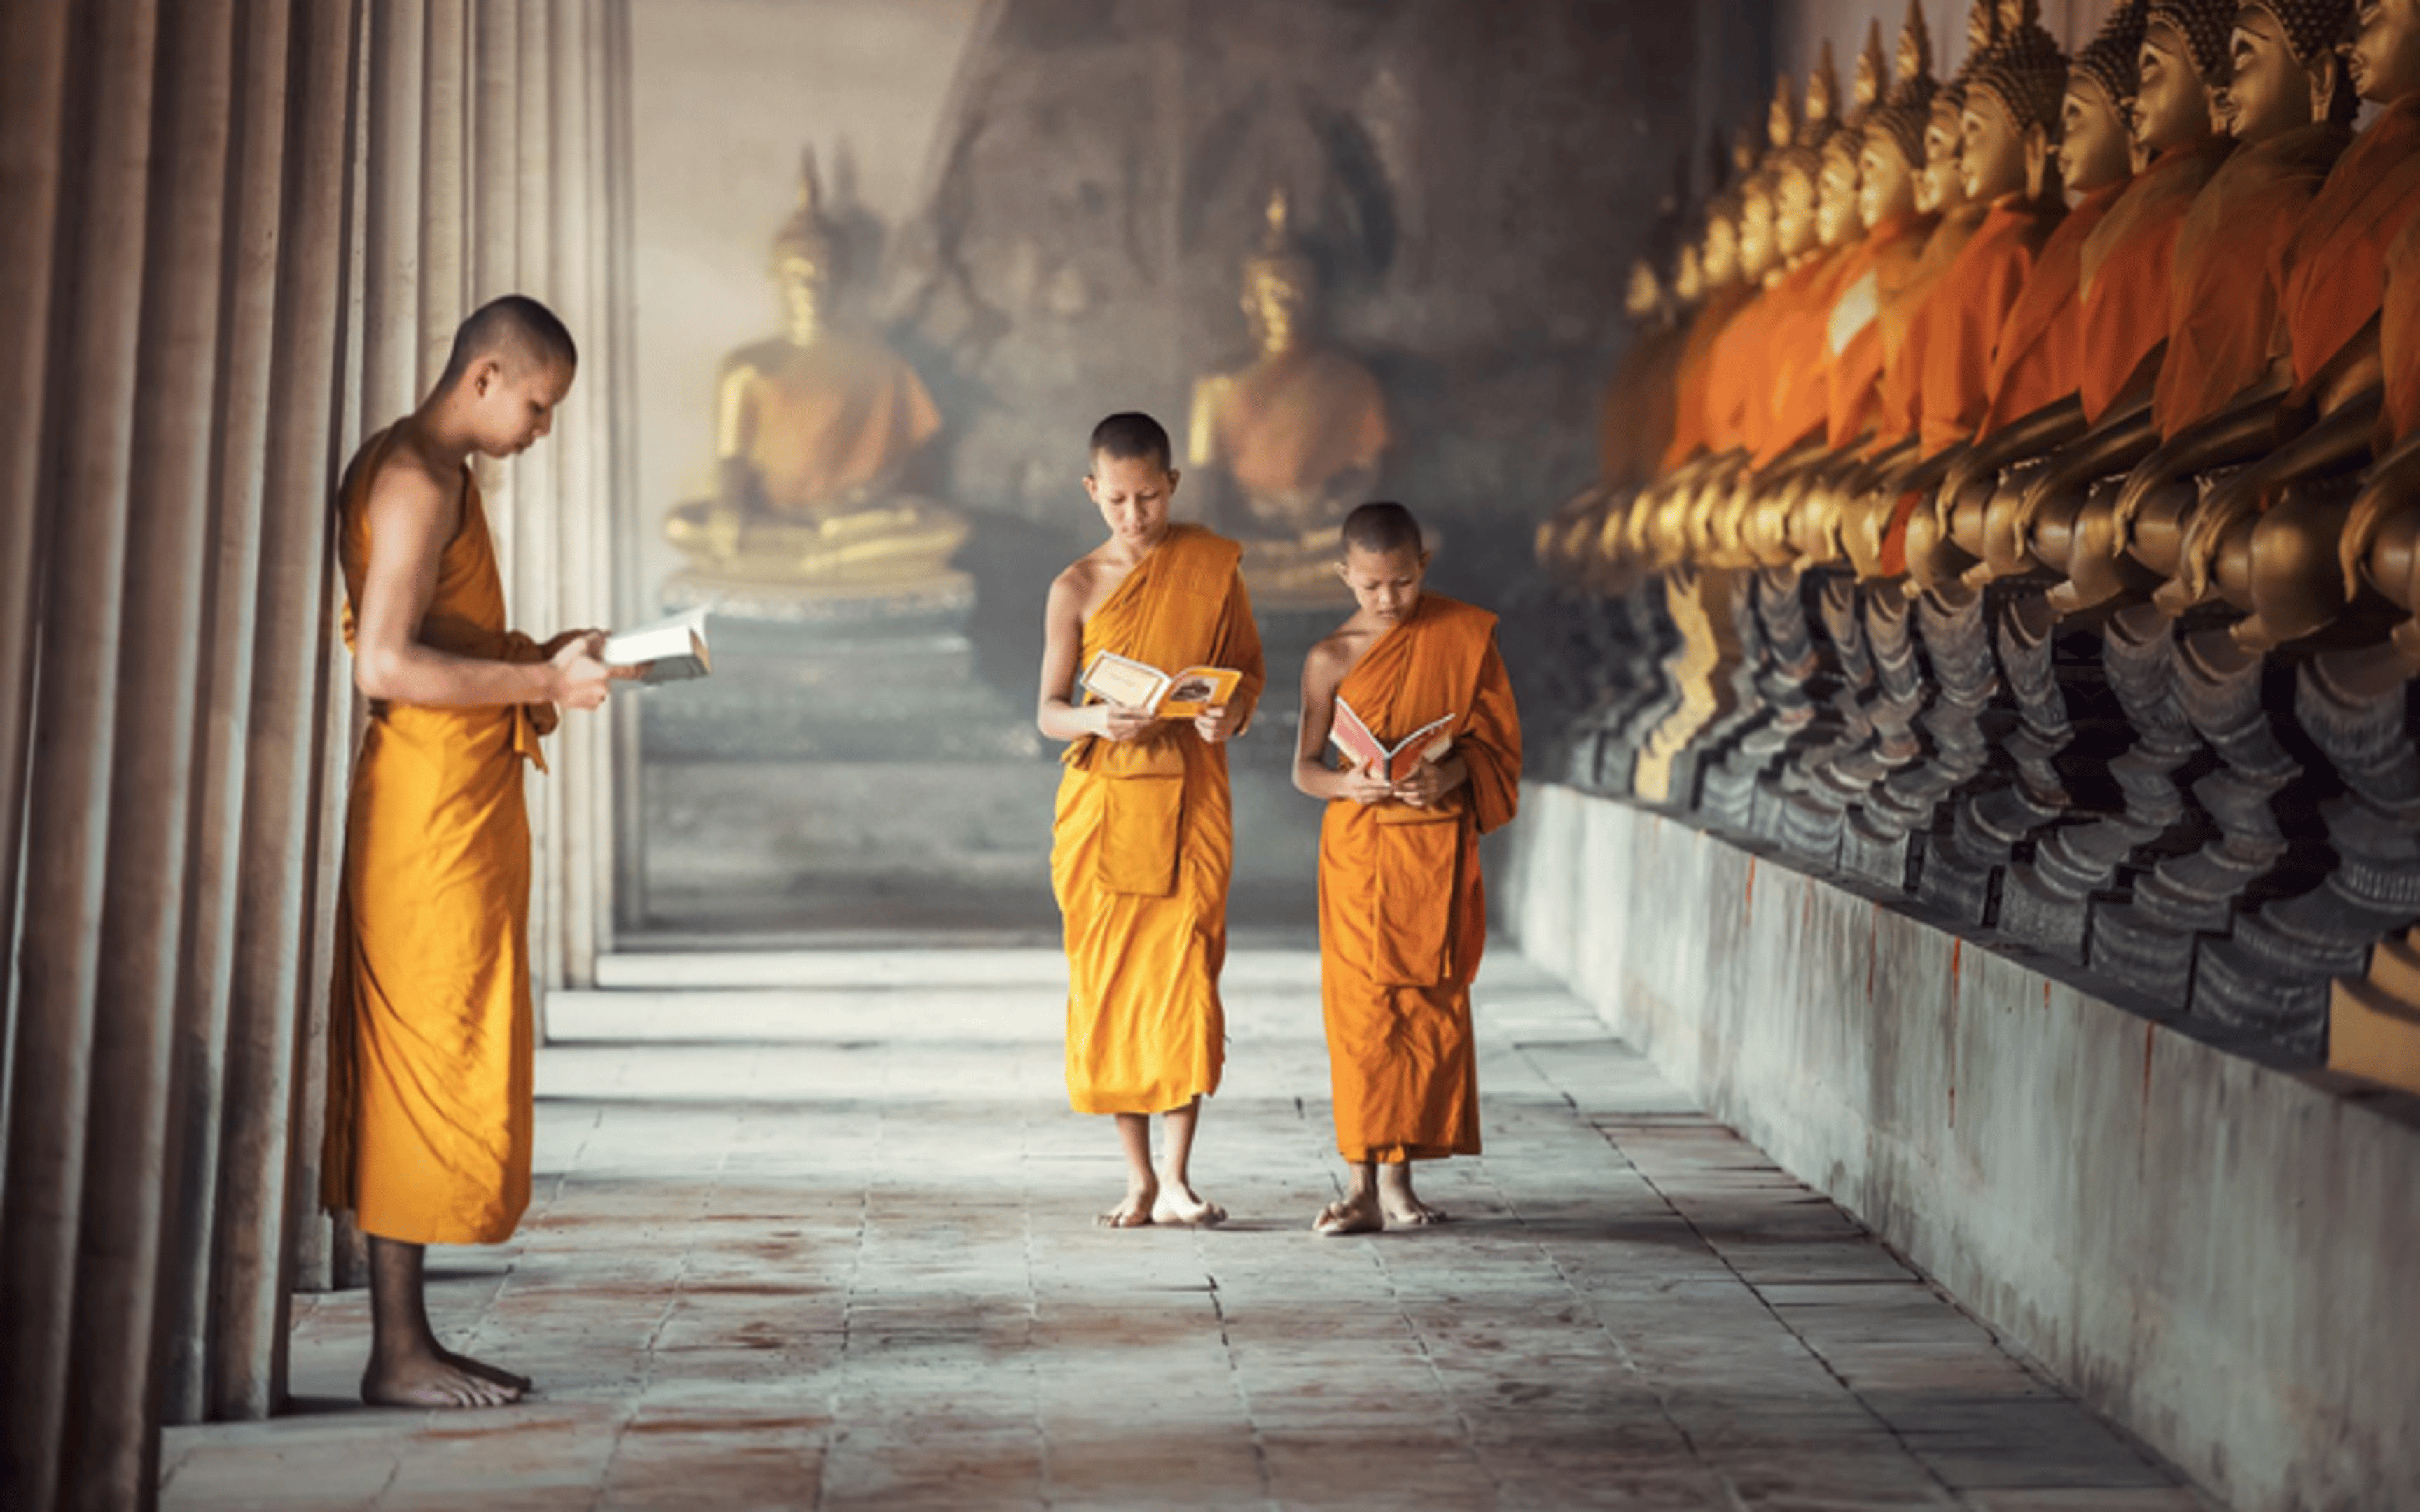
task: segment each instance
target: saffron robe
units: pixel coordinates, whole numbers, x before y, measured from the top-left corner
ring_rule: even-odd
[[[1979,440],[2049,405],[2075,394],[2080,387],[2083,335],[2079,301],[2084,243],[2127,186],[2122,179],[2086,195],[2052,231],[2000,329],[1992,349],[1985,412],[1975,435]]]
[[[2168,150],[2134,177],[2085,243],[2082,261],[2082,328],[2086,333],[2079,389],[2087,422],[2097,425],[2126,391],[2168,333],[2169,285],[2176,238],[2194,201],[2225,159],[2231,142],[2218,139]]]
[[[529,831],[523,795],[523,760],[544,766],[537,741],[555,722],[552,704],[440,708],[375,700],[352,775],[333,956],[322,1200],[332,1210],[352,1209],[364,1232],[410,1243],[489,1243],[508,1238],[529,1202],[532,1155],[534,1019],[528,972]],[[534,662],[537,647],[506,628],[502,584],[480,492],[466,473],[460,524],[442,550],[434,592],[417,634],[424,644],[461,656]],[[349,648],[371,546],[368,496],[393,435],[383,431],[364,444],[339,500],[338,553],[348,597],[340,626]]]
[[[1708,412],[1714,357],[1724,332],[1754,296],[1754,288],[1736,285],[1715,291],[1697,312],[1676,366],[1673,434],[1663,459],[1664,470],[1673,469],[1708,444]]]
[[[1883,374],[1878,390],[1875,447],[1884,450],[1918,436],[1922,387],[1922,355],[1926,342],[1924,331],[1933,295],[1988,215],[1988,208],[1968,204],[1943,215],[1935,225],[1900,299],[1884,306],[1879,317],[1883,347]]]
[[[1932,219],[1907,212],[1891,216],[1873,227],[1857,246],[1857,258],[1844,272],[1825,326],[1826,443],[1835,451],[1844,450],[1876,424],[1884,364],[1883,311],[1894,306],[1904,295],[1918,267],[1933,224]]]
[[[1710,360],[1705,393],[1705,444],[1715,453],[1753,447],[1769,414],[1771,364],[1776,358],[1769,343],[1778,309],[1776,285],[1761,285],[1718,338]]]
[[[1646,327],[1635,332],[1600,406],[1600,483],[1611,487],[1637,487],[1649,482],[1673,440],[1677,399],[1676,370],[1685,349],[1686,329],[1677,324]]]
[[[1516,810],[1523,747],[1513,696],[1495,640],[1496,615],[1450,599],[1424,594],[1412,617],[1377,638],[1344,677],[1337,691],[1382,739],[1392,741],[1450,714],[1453,747],[1470,778],[1432,807],[1331,800],[1321,827],[1319,899],[1323,1003],[1339,1149],[1346,1160],[1393,1163],[1478,1153],[1481,1148],[1469,994],[1485,945],[1486,913],[1477,838],[1511,821]]]
[[[2297,390],[2304,390],[2381,310],[2383,299],[2385,254],[2420,202],[2420,95],[2393,102],[2346,148],[2296,229],[2282,258],[2281,305],[2288,332]]]
[[[884,479],[908,454],[939,430],[940,413],[909,363],[881,344],[834,332],[803,349],[777,342],[755,349],[764,359],[744,402],[749,413],[749,456],[761,472],[768,504],[775,510],[814,516],[815,504],[841,507],[857,490]]]
[[[1065,1066],[1071,1106],[1085,1113],[1153,1113],[1179,1107],[1219,1086],[1225,1033],[1218,984],[1226,946],[1226,905],[1233,863],[1226,748],[1202,739],[1188,720],[1169,720],[1124,744],[1088,735],[1067,748],[1056,805],[1051,868],[1070,971]],[[1238,565],[1242,548],[1199,526],[1177,524],[1084,625],[1079,666],[1103,648],[1172,672],[1193,666],[1220,666],[1244,674],[1233,702],[1248,721],[1265,682],[1262,648]]]
[[[2350,137],[2347,128],[2316,122],[2263,143],[2242,147],[2227,158],[2192,206],[2177,236],[2172,274],[2167,352],[2154,393],[2153,417],[2159,434],[2169,437],[2221,411],[2234,397],[2259,381],[2281,348],[2278,288],[2286,245]]]
[[[1994,343],[2036,261],[2040,249],[2066,212],[2063,204],[2040,203],[2013,193],[1995,201],[1929,301],[1921,333],[1920,450],[1927,456],[1973,439],[1985,416]]]
[[[1844,279],[1860,265],[1859,243],[1823,251],[1787,275],[1776,290],[1777,313],[1769,340],[1771,392],[1754,458],[1761,467],[1823,429],[1827,417],[1830,352],[1825,340],[1830,315]]]
[[[1390,438],[1388,420],[1378,380],[1357,359],[1337,348],[1301,347],[1266,357],[1240,372],[1212,381],[1223,387],[1211,416],[1214,453],[1249,496],[1257,499],[1282,499],[1315,492],[1342,471],[1374,466]]]

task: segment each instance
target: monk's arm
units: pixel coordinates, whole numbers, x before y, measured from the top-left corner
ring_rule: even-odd
[[[1052,586],[1046,609],[1046,633],[1037,705],[1037,727],[1047,738],[1066,743],[1094,735],[1116,741],[1130,740],[1152,727],[1154,717],[1103,702],[1078,707],[1071,700],[1082,639],[1081,587],[1070,574],[1063,574]]]
[[[457,528],[458,506],[433,479],[414,469],[390,466],[374,481],[366,506],[370,546],[356,618],[354,676],[359,690],[369,699],[426,706],[494,706],[544,702],[591,708],[601,702],[612,674],[596,657],[602,636],[592,631],[559,646],[550,660],[523,663],[459,656],[427,645],[419,629],[434,593],[442,550]]]
[[[1295,786],[1306,795],[1324,801],[1345,799],[1364,803],[1375,802],[1392,795],[1390,785],[1365,769],[1336,770],[1326,764],[1325,754],[1333,722],[1335,696],[1341,677],[1339,659],[1325,641],[1311,652],[1304,669],[1297,746],[1293,771]]]

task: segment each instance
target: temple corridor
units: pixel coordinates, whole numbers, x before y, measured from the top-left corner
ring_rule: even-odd
[[[2159,1512],[2214,1505],[2056,1388],[1823,1199],[1701,1113],[1549,978],[1509,951],[1491,956],[1478,993],[1488,1154],[1439,1167],[1422,1192],[1455,1218],[1442,1228],[1323,1242],[1305,1226],[1336,1188],[1313,954],[1260,949],[1230,963],[1230,1078],[1205,1117],[1196,1180],[1234,1215],[1222,1230],[1101,1231],[1089,1221],[1121,1180],[1109,1127],[1065,1112],[1059,1058],[1063,962],[1054,951],[938,951],[608,959],[613,991],[557,994],[539,1084],[538,1202],[512,1244],[432,1258],[440,1332],[540,1381],[530,1406],[469,1416],[361,1410],[350,1398],[367,1332],[364,1292],[297,1298],[293,1416],[167,1430],[163,1501],[171,1507],[818,1507],[1928,1508]]]

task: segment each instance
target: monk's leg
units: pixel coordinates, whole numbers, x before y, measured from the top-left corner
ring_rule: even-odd
[[[1426,1226],[1446,1221],[1448,1214],[1421,1201],[1413,1191],[1411,1160],[1407,1157],[1400,1161],[1377,1164],[1377,1179],[1380,1203],[1387,1226],[1392,1227]]]
[[[1314,1232],[1326,1238],[1379,1231],[1387,1225],[1377,1192],[1374,1160],[1348,1161],[1347,1192],[1343,1199],[1326,1205],[1312,1225]]]
[[[1104,1227],[1121,1228],[1145,1226],[1153,1221],[1153,1211],[1158,1190],[1151,1158],[1149,1115],[1120,1113],[1114,1117],[1128,1167],[1128,1181],[1125,1196],[1118,1205],[1098,1214],[1095,1222]]]
[[[518,1400],[529,1383],[500,1369],[448,1352],[437,1342],[427,1319],[425,1298],[425,1246],[371,1236],[368,1241],[373,1317],[372,1352],[361,1384],[364,1401],[376,1405],[441,1409],[500,1406]]]
[[[1212,1227],[1228,1216],[1222,1208],[1198,1196],[1189,1183],[1189,1156],[1198,1122],[1201,1103],[1198,1095],[1180,1107],[1163,1114],[1164,1155],[1158,1173],[1158,1195],[1152,1212],[1155,1223]]]

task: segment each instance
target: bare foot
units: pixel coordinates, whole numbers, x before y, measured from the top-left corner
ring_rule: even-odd
[[[1154,1221],[1154,1209],[1157,1195],[1157,1187],[1130,1184],[1125,1196],[1118,1205],[1096,1215],[1096,1224],[1101,1227],[1114,1228],[1128,1228],[1147,1226]]]
[[[499,1407],[520,1400],[521,1389],[452,1365],[440,1355],[416,1353],[394,1360],[373,1359],[362,1381],[361,1394],[365,1404],[442,1410]]]
[[[1311,1227],[1314,1232],[1324,1238],[1381,1231],[1386,1224],[1376,1204],[1367,1193],[1357,1193],[1326,1206]]]
[[[1155,1224],[1202,1227],[1215,1227],[1225,1221],[1227,1214],[1223,1208],[1200,1196],[1186,1184],[1164,1181],[1150,1216]]]
[[[437,1350],[445,1364],[521,1394],[527,1394],[535,1388],[531,1379],[489,1363],[447,1350],[441,1345]]]
[[[1425,1204],[1413,1191],[1408,1164],[1381,1166],[1379,1180],[1379,1193],[1386,1225],[1390,1227],[1424,1227],[1448,1221],[1448,1213]]]

